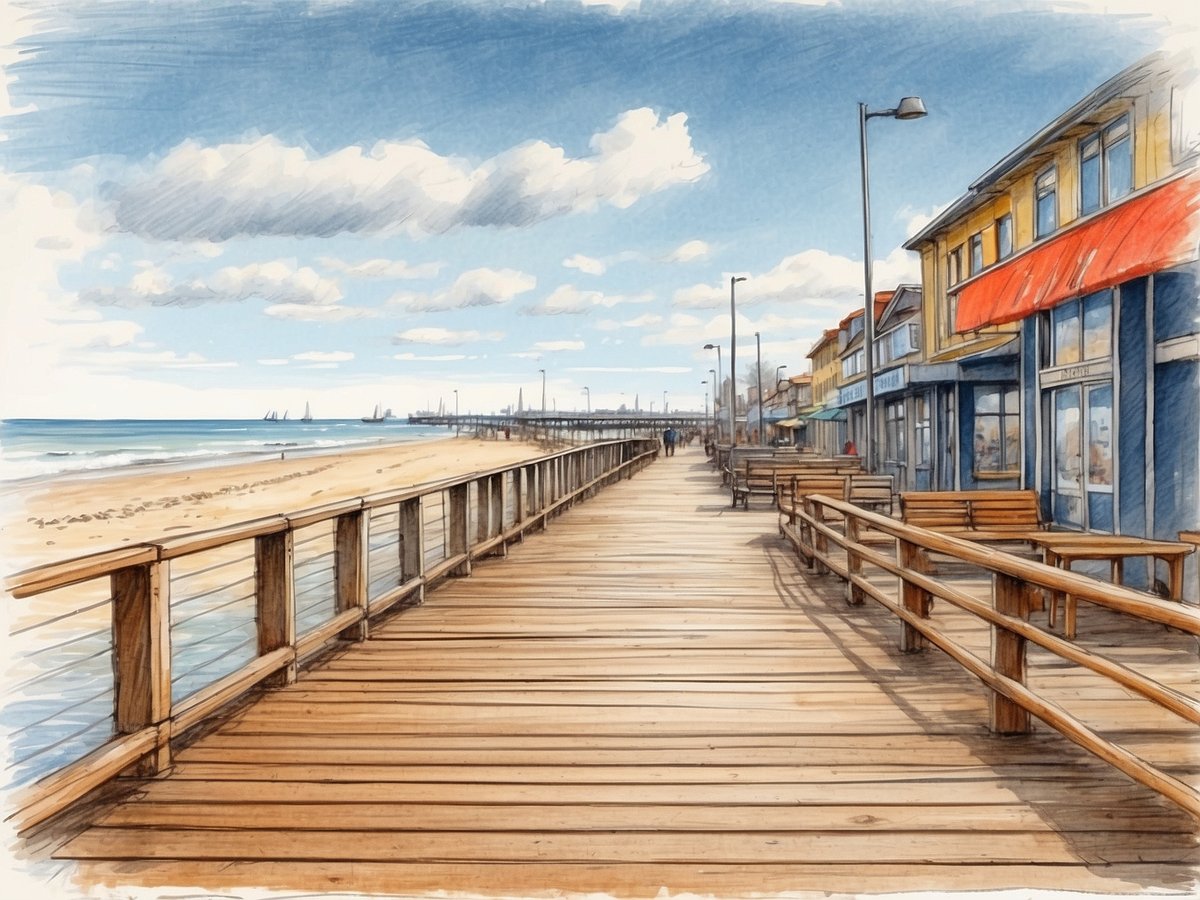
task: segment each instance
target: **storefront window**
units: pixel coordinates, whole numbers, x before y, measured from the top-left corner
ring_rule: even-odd
[[[931,428],[929,400],[927,395],[922,394],[914,397],[914,464],[919,465],[928,465],[931,461]]]
[[[1072,302],[1061,305],[1052,311],[1053,327],[1053,354],[1052,359],[1054,365],[1067,365],[1080,361],[1080,328],[1078,303]]]
[[[905,413],[903,400],[886,403],[884,408],[885,426],[885,458],[900,463],[904,463],[906,459],[905,432]]]
[[[1020,448],[1020,425],[1018,391],[1014,388],[998,386],[979,386],[975,388],[974,469],[976,473],[1013,473],[1019,470]]]
[[[1091,387],[1087,390],[1088,398],[1089,427],[1088,431],[1089,453],[1088,490],[1105,489],[1111,492],[1113,485],[1112,400],[1112,387],[1108,384]]]
[[[1111,294],[1106,291],[1085,298],[1083,302],[1083,359],[1101,359],[1111,355],[1112,319],[1112,305]]]

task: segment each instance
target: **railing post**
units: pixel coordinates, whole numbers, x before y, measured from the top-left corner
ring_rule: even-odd
[[[156,748],[131,769],[131,774],[142,776],[157,774],[171,765],[170,730],[167,725],[171,712],[171,660],[169,614],[170,591],[168,562],[153,562],[116,571],[110,578],[113,611],[112,630],[115,691],[114,704],[115,731],[119,734],[129,734],[151,726],[158,728]]]
[[[484,476],[476,481],[476,511],[475,544],[481,544],[487,541],[491,536],[492,497],[493,497],[491,476]]]
[[[424,536],[424,523],[421,497],[419,496],[400,502],[399,514],[401,583],[423,576],[425,571]],[[415,596],[417,604],[423,603],[425,598],[425,587],[422,583]]]
[[[469,576],[471,572],[471,561],[469,555],[470,540],[469,529],[469,482],[453,486],[448,489],[449,511],[446,540],[447,544],[447,555],[452,558],[459,555],[466,555],[463,561],[452,573],[459,576]]]
[[[526,493],[528,489],[528,467],[521,466],[512,469],[513,483],[513,489],[514,527],[518,529],[518,539],[523,539],[524,530],[523,526],[526,515],[527,504],[526,499]]]
[[[492,516],[489,537],[499,536],[504,533],[505,499],[505,488],[506,478],[504,473],[498,473],[490,477],[491,487],[491,500]],[[507,542],[502,542],[499,551],[501,555],[507,556]]]
[[[1000,625],[993,625],[991,631],[991,664],[995,672],[1022,684],[1026,683],[1026,639]],[[990,730],[1002,734],[1022,734],[1032,731],[1030,713],[1018,704],[992,690],[989,695]],[[1021,580],[1001,573],[993,573],[993,607],[998,612],[1020,618],[1026,613],[1026,586]]]
[[[294,532],[290,529],[279,533],[255,537],[255,592],[257,608],[258,652],[260,656],[284,647],[294,647],[296,639],[294,576]],[[296,681],[296,667],[294,662],[265,681],[267,687],[282,687]]]
[[[335,584],[336,610],[340,612],[358,608],[363,616],[359,621],[339,634],[344,639],[361,641],[366,639],[368,632],[367,610],[368,596],[368,514],[366,509],[337,517],[336,522],[335,551]]]
[[[929,618],[932,598],[929,593],[900,575],[899,582],[899,591],[902,603],[905,609],[925,619]],[[898,539],[898,555],[900,564],[904,569],[923,573],[926,567],[924,554],[922,548],[908,541]],[[903,652],[916,652],[925,648],[925,641],[921,633],[906,622],[902,623],[900,647]]]
[[[846,584],[846,600],[848,605],[855,606],[862,605],[865,599],[862,589],[853,583],[853,576],[862,576],[862,561],[860,555],[848,544],[860,542],[860,524],[858,518],[848,513],[845,517],[845,534],[848,543],[846,548],[848,577]]]

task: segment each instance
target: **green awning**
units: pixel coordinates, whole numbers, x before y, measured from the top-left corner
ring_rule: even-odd
[[[822,409],[812,414],[807,418],[815,420],[832,421],[845,421],[847,417],[845,409],[838,407]]]

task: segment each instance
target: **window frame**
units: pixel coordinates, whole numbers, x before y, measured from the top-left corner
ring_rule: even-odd
[[[1079,189],[1078,198],[1080,215],[1091,215],[1109,206],[1132,193],[1134,189],[1134,132],[1130,113],[1126,111],[1078,140],[1077,144]],[[1119,194],[1113,188],[1115,150],[1123,144],[1124,148],[1122,155],[1128,175],[1128,181]],[[1085,166],[1094,163],[1095,174],[1084,178]],[[1089,185],[1094,194],[1094,201],[1088,202]]]
[[[968,252],[967,257],[969,276],[972,277],[982,272],[985,267],[983,252],[983,237],[982,232],[976,232],[969,237],[967,243]]]
[[[1034,240],[1039,240],[1055,233],[1058,229],[1058,191],[1057,164],[1051,164],[1034,177]],[[1043,200],[1049,200],[1048,207],[1049,222],[1044,221]]]
[[[994,479],[1018,477],[1020,473],[1021,459],[1021,400],[1018,385],[1006,383],[991,383],[974,385],[972,422],[974,435],[981,434],[979,424],[981,419],[996,420],[999,458],[997,468],[981,468],[979,464],[981,456],[977,447],[972,452],[972,474],[977,479]],[[981,412],[979,399],[982,392],[994,392],[997,398],[997,412]],[[1008,424],[1015,424],[1018,440],[1014,451],[1015,459],[1008,459]],[[1008,409],[1010,396],[1013,409]]]
[[[1014,242],[1014,236],[1013,217],[1011,212],[1004,214],[997,218],[995,223],[996,245],[996,258],[998,262],[1012,256],[1015,249]],[[1004,240],[1007,234],[1007,249]]]

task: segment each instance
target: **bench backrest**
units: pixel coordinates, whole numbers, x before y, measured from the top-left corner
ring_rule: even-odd
[[[842,498],[846,490],[846,480],[847,476],[834,473],[805,473],[792,476],[788,482],[792,498],[798,499],[811,494],[823,494],[836,498]]]
[[[970,498],[970,515],[973,528],[993,532],[1002,531],[1025,532],[1043,527],[1039,500],[1035,491],[980,491]]]
[[[890,515],[893,507],[893,477],[889,475],[875,475],[860,473],[848,475],[846,483],[845,501]]]
[[[1036,492],[1031,490],[904,492],[900,494],[902,519],[906,523],[945,532],[978,530],[991,532],[1004,531],[1019,533],[1044,527]]]

